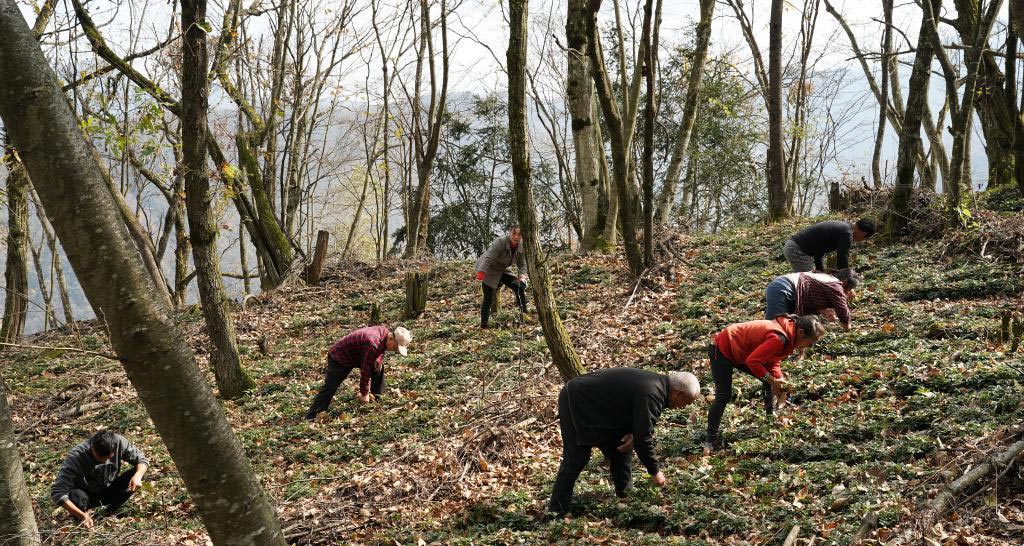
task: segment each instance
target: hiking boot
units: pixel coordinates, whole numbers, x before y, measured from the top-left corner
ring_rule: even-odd
[[[703,445],[703,451],[705,455],[708,455],[721,450],[725,448],[726,446],[720,435],[716,435],[707,438]]]

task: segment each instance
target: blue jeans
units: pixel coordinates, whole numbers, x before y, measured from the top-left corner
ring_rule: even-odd
[[[790,280],[783,276],[779,276],[768,284],[765,291],[766,306],[765,319],[770,320],[776,317],[794,312],[796,301],[796,288]]]

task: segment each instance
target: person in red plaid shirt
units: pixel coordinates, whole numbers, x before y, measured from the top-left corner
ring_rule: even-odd
[[[305,417],[309,420],[313,420],[317,414],[327,409],[340,385],[354,369],[360,369],[360,379],[358,399],[359,403],[369,403],[371,393],[379,395],[383,392],[384,380],[383,359],[386,351],[395,351],[403,356],[407,356],[408,346],[412,340],[412,335],[406,328],[398,327],[393,332],[383,326],[370,326],[353,331],[334,344],[328,351],[324,384],[319,391]]]
[[[838,320],[845,330],[849,330],[851,321],[848,300],[861,281],[861,276],[849,268],[835,272],[835,276],[822,273],[794,273],[778,276],[767,286],[765,291],[766,303],[765,319],[770,320],[787,314],[808,315],[820,315],[830,320]]]

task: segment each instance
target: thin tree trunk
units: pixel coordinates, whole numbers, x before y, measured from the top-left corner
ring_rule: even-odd
[[[1024,0],[1009,0],[1009,21],[1007,37],[1006,72],[1006,91],[1007,109],[1010,113],[1014,127],[1013,139],[1014,161],[1014,175],[1019,189],[1024,193],[1024,123],[1021,119],[1021,111],[1017,101],[1017,55],[1019,38],[1024,27]]]
[[[49,331],[51,324],[55,319],[52,306],[51,295],[46,285],[45,274],[42,266],[41,253],[29,239],[29,247],[37,279],[37,283],[43,303],[43,332]]]
[[[878,128],[872,158],[872,171],[875,188],[881,188],[883,184],[883,178],[880,167],[881,152],[886,128],[889,88],[889,65],[892,61],[891,54],[891,45],[893,0],[882,0],[883,6],[883,16],[885,27],[883,31],[881,59],[882,68],[881,73],[881,92]]]
[[[627,180],[630,162],[628,156],[631,152],[628,146],[629,140],[626,133],[625,124],[615,100],[604,62],[597,24],[597,14],[600,8],[600,0],[591,2],[588,20],[588,31],[592,47],[589,51],[592,73],[597,93],[609,132],[613,157],[612,174],[618,196],[618,217],[621,225],[624,247],[631,272],[635,276],[639,276],[643,270],[643,257],[637,239],[636,219],[635,215],[637,208],[633,198],[635,192],[631,191]]]
[[[430,10],[427,0],[420,0],[421,12],[421,46],[418,52],[417,73],[413,110],[416,128],[413,135],[418,183],[411,205],[410,221],[407,225],[407,246],[404,257],[413,258],[426,252],[430,215],[431,174],[439,143],[440,131],[444,121],[449,79],[449,56],[447,22],[447,5],[445,0],[440,1],[440,28],[442,44],[440,55],[442,63],[440,79],[440,89],[438,93],[433,38],[429,12]],[[420,89],[422,65],[424,55],[429,66],[430,102],[426,113],[427,117],[425,131],[420,126]]]
[[[24,332],[29,294],[28,279],[28,260],[29,234],[28,201],[29,178],[22,164],[14,154],[6,154],[8,158],[6,167],[8,172],[7,183],[8,226],[5,277],[5,301],[2,325],[0,325],[0,341],[7,343],[16,343]]]
[[[220,395],[229,399],[238,397],[255,384],[242,369],[236,340],[234,324],[229,311],[220,268],[220,257],[217,246],[218,226],[211,205],[214,195],[210,187],[206,166],[208,91],[208,59],[206,45],[206,0],[182,0],[182,26],[185,30],[182,51],[182,148],[185,189],[185,202],[197,284],[208,334],[213,346],[210,357]]]
[[[510,147],[515,189],[515,199],[519,221],[527,256],[527,262],[539,319],[555,366],[566,381],[585,372],[561,321],[548,272],[542,256],[539,231],[531,184],[531,169],[529,159],[528,129],[526,107],[527,5],[527,0],[511,0],[509,4],[510,37],[507,51]]]
[[[36,546],[40,544],[40,538],[33,512],[31,495],[25,484],[21,461],[18,451],[18,444],[13,425],[6,384],[0,374],[0,515],[0,544],[7,546]]]
[[[654,0],[647,0],[644,9],[644,21],[642,33],[643,70],[646,86],[642,162],[643,228],[644,266],[651,267],[654,263],[653,239],[654,235],[654,142],[655,122],[658,106],[655,81],[658,62],[657,57],[659,29],[660,25],[662,2],[658,0],[656,7],[652,5]]]
[[[90,302],[109,330],[111,343],[183,480],[214,543],[223,546],[285,546],[278,521],[223,412],[207,386],[180,329],[175,324],[155,280],[146,272],[137,248],[124,228],[95,156],[70,109],[53,72],[13,0],[0,0],[0,82],[0,116],[14,145],[21,151],[22,159]]]
[[[908,88],[908,100],[899,140],[895,189],[893,193],[888,216],[887,230],[890,235],[901,235],[905,233],[909,216],[910,197],[914,186],[914,151],[921,141],[921,120],[927,95],[932,60],[934,56],[932,33],[935,26],[930,14],[938,14],[942,0],[926,0],[931,2],[931,10],[924,10],[915,59]]]
[[[698,111],[699,94],[710,42],[711,22],[714,11],[715,0],[700,0],[700,18],[696,31],[696,42],[689,73],[687,77],[687,88],[682,119],[674,138],[674,144],[670,161],[665,176],[656,214],[655,223],[665,224],[671,216],[671,210],[675,200],[676,186],[681,173],[683,164],[688,154],[688,149]]]
[[[251,294],[251,285],[249,275],[249,270],[247,244],[245,240],[245,232],[243,227],[239,225],[238,241],[239,245],[240,261],[240,266],[243,279],[243,285],[244,295],[248,295]]]
[[[786,203],[785,169],[782,97],[782,24],[783,0],[771,0],[771,10],[769,28],[770,39],[769,54],[768,94],[769,98],[769,136],[767,160],[768,164],[768,214],[770,222],[785,218],[788,214]]]

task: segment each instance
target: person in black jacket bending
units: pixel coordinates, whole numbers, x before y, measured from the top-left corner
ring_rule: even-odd
[[[561,390],[558,400],[559,419],[563,444],[563,457],[553,488],[547,512],[561,517],[568,512],[576,480],[590,459],[592,447],[598,447],[609,461],[616,494],[623,498],[632,480],[632,453],[634,450],[656,486],[664,486],[666,482],[655,453],[654,426],[663,410],[669,407],[680,408],[693,402],[700,393],[699,381],[692,373],[674,372],[664,375],[631,368],[610,368],[571,379]]]

